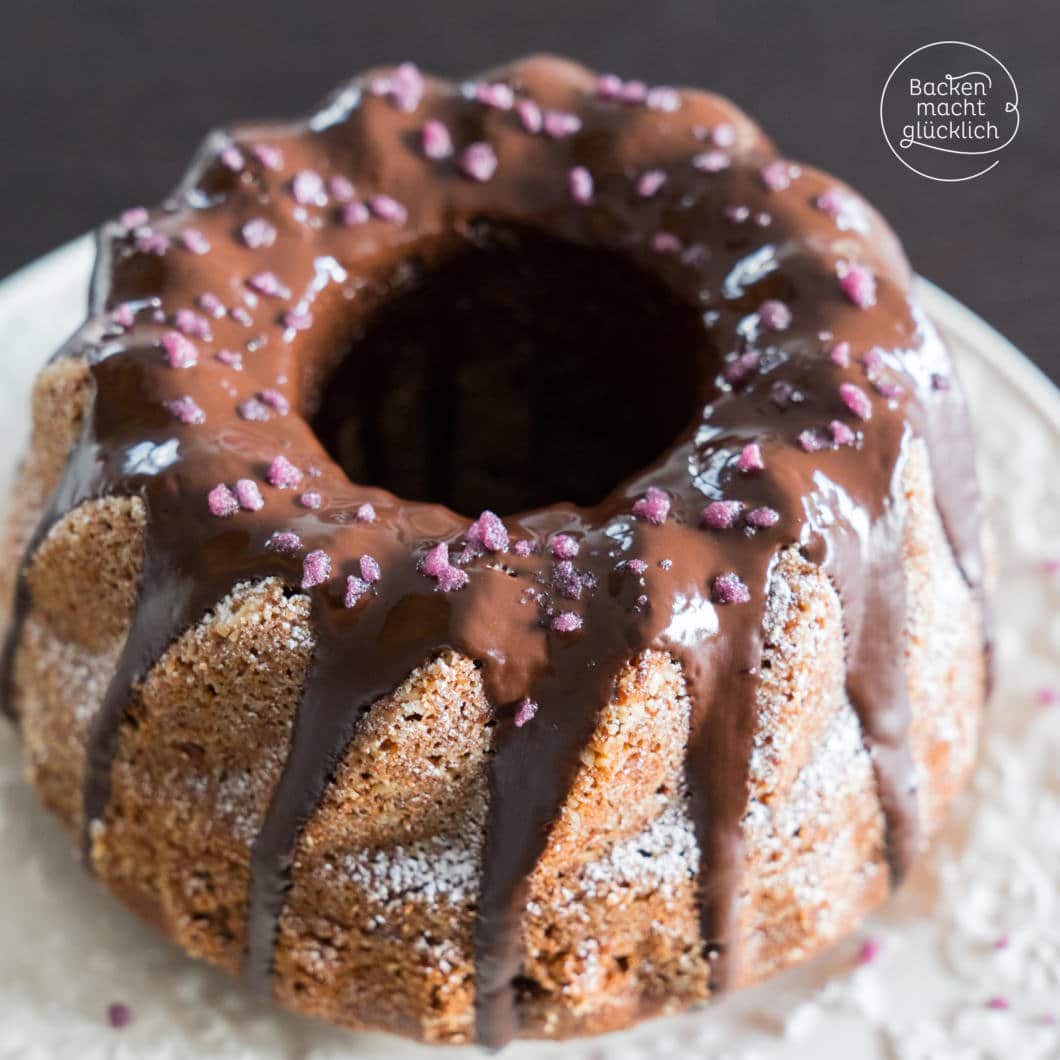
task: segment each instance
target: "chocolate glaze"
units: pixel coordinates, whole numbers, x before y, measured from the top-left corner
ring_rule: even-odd
[[[832,576],[841,598],[847,637],[848,690],[876,769],[893,879],[901,879],[917,849],[917,815],[902,642],[905,614],[900,476],[910,439],[923,436],[930,446],[938,505],[956,559],[970,586],[980,585],[979,518],[969,434],[960,392],[936,382],[951,371],[941,341],[909,300],[909,269],[894,237],[873,210],[848,191],[856,211],[841,223],[814,203],[837,182],[805,166],[774,191],[760,173],[775,149],[749,119],[720,97],[682,90],[676,109],[600,98],[593,74],[562,60],[538,57],[486,75],[542,106],[578,115],[581,130],[561,138],[526,132],[516,111],[483,105],[471,85],[428,80],[422,100],[408,112],[379,88],[386,71],[350,82],[305,122],[242,128],[210,137],[174,198],[149,217],[149,230],[173,241],[163,255],[122,224],[103,228],[88,322],[60,356],[87,357],[96,387],[83,430],[26,557],[58,518],[89,497],[136,494],[147,507],[143,574],[130,630],[115,675],[90,730],[84,796],[85,841],[105,813],[118,734],[138,684],[170,645],[240,582],[275,575],[298,592],[305,552],[323,548],[333,562],[331,579],[309,591],[316,647],[285,766],[253,850],[246,970],[266,987],[295,847],[362,715],[426,658],[452,647],[477,661],[498,721],[489,778],[490,804],[475,936],[477,1038],[496,1047],[518,1032],[519,922],[527,884],[617,675],[632,655],[649,648],[668,651],[683,665],[692,707],[686,778],[701,852],[702,940],[717,990],[736,975],[735,920],[765,607],[777,554],[794,544]],[[669,449],[593,508],[560,503],[505,519],[513,540],[534,543],[532,555],[480,553],[469,558],[467,587],[442,593],[417,565],[437,541],[460,550],[470,520],[436,504],[405,502],[381,489],[351,483],[303,419],[336,358],[411,256],[427,271],[467,245],[469,231],[483,224],[524,228],[633,262],[703,314],[701,410]],[[383,192],[407,207],[408,219],[342,224],[334,196],[299,205],[290,192],[291,177],[303,169],[352,180],[359,202]],[[160,350],[166,315],[193,306],[206,291],[248,316],[212,318],[195,368],[171,369]],[[482,184],[462,174],[456,159],[426,160],[419,144],[426,119],[445,121],[457,148],[487,141],[499,160],[494,177]],[[575,567],[594,576],[596,588],[574,603],[549,593],[554,561],[546,542],[560,531],[580,541]],[[777,525],[754,532],[702,528],[703,504],[722,497],[777,510]],[[265,508],[218,519],[207,512],[207,491],[243,477],[261,481]],[[277,453],[320,474],[308,481],[324,500],[316,511],[263,481]],[[845,298],[835,274],[840,261],[868,265],[878,281],[876,304],[860,309]],[[295,410],[262,423],[241,419],[235,406],[264,387],[280,388]],[[362,552],[376,556],[384,576],[356,607],[343,607],[344,583]],[[30,601],[24,576],[4,657],[5,707],[14,714],[13,662]],[[856,443],[806,453],[795,439],[838,418],[858,432]],[[633,502],[650,487],[665,489],[673,505],[662,526],[633,515]],[[872,418],[855,422],[836,394],[843,380],[872,392]],[[749,603],[714,604],[710,580],[732,571],[749,587]],[[759,370],[732,386],[720,374],[730,357],[752,347],[763,352]],[[794,315],[790,328],[769,334],[756,313],[764,299],[783,299]],[[274,271],[292,295],[247,300],[247,279],[264,270]],[[259,216],[276,226],[273,244],[250,250],[238,237],[241,224]],[[872,391],[861,360],[874,346],[882,350],[875,377],[904,388],[889,399]],[[587,167],[596,185],[591,203],[575,202],[567,181],[573,166]],[[706,173],[691,164],[712,138],[723,143],[728,167]],[[190,393],[206,421],[185,426],[162,405]],[[735,461],[747,441],[760,443],[766,470],[741,475]],[[578,633],[555,633],[547,621],[552,610],[574,610],[584,621]],[[293,529],[304,544],[295,556],[268,549],[271,534]],[[637,177],[647,169],[663,169],[667,183],[650,197],[636,193]],[[525,696],[540,704],[534,721],[517,728],[514,709]],[[180,244],[188,226],[203,234],[212,249],[197,255]],[[312,326],[300,331],[280,321],[291,307],[312,313]],[[280,148],[283,160],[275,170],[254,154],[255,143]],[[840,339],[852,347],[849,367],[834,364],[827,352]],[[221,348],[243,352],[241,373],[214,359]],[[126,302],[136,311],[131,327],[114,325]],[[366,500],[378,514],[370,524],[353,517]],[[778,381],[798,390],[800,401],[778,399]]]

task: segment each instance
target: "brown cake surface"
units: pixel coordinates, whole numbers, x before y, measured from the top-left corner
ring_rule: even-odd
[[[975,474],[962,400],[940,339],[909,298],[909,269],[893,236],[863,199],[825,175],[781,158],[749,118],[720,97],[599,77],[563,60],[536,57],[459,85],[425,78],[408,65],[358,78],[304,122],[243,127],[212,137],[171,201],[103,229],[88,322],[38,377],[33,433],[9,520],[11,622],[5,659],[5,705],[21,725],[29,776],[109,889],[193,954],[247,975],[287,1006],[341,1023],[448,1042],[599,1033],[765,978],[847,934],[896,885],[937,827],[973,764],[987,669]]]

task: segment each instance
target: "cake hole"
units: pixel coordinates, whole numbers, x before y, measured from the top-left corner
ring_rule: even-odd
[[[697,309],[680,300],[658,280],[616,253],[577,246],[531,230],[480,223],[429,267],[411,261],[360,322],[344,354],[324,382],[310,420],[323,445],[354,482],[383,487],[406,499],[440,503],[471,517],[486,507],[505,514],[565,501],[595,505],[625,479],[660,456],[696,416],[718,367]]]

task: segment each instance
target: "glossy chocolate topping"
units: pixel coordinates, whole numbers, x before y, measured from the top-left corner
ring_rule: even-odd
[[[476,931],[478,1038],[497,1046],[518,1032],[519,923],[526,885],[621,666],[643,649],[667,650],[682,664],[693,709],[686,775],[701,854],[702,939],[716,989],[732,979],[741,839],[767,595],[777,554],[794,544],[833,578],[844,608],[849,692],[876,769],[893,879],[899,880],[919,847],[902,640],[905,613],[900,475],[912,437],[929,444],[939,509],[956,559],[970,585],[980,585],[978,504],[965,409],[939,338],[909,299],[909,270],[894,236],[866,202],[824,174],[783,160],[749,118],[719,97],[598,77],[566,61],[537,57],[463,84],[424,79],[409,65],[352,81],[305,122],[244,127],[211,137],[174,198],[152,214],[132,211],[102,231],[89,321],[60,355],[88,357],[96,386],[83,431],[28,554],[56,520],[89,497],[137,494],[148,508],[142,581],[127,643],[90,735],[84,797],[86,834],[105,813],[118,732],[137,684],[178,636],[242,581],[276,575],[311,598],[316,647],[283,773],[253,850],[247,972],[268,985],[276,926],[298,837],[365,711],[430,656],[451,647],[477,660],[498,721],[490,770],[490,804]],[[523,257],[565,255],[567,275],[610,272],[615,290],[640,291],[662,317],[602,334],[588,372],[555,385],[602,396],[592,429],[673,441],[591,508],[568,504],[583,476],[552,474],[563,445],[521,464],[528,485],[507,499],[557,502],[496,519],[354,483],[320,440],[358,419],[363,447],[342,462],[378,477],[390,451],[371,430],[373,389],[383,404],[404,376],[380,366],[400,345],[404,297],[428,321],[468,287],[465,316],[476,314],[474,260],[511,271]],[[444,395],[460,353],[445,327],[429,369]],[[633,383],[620,392],[601,384],[611,341]],[[556,291],[560,322],[592,298],[580,279],[575,293]],[[414,474],[423,497],[441,500],[453,475]],[[547,371],[538,348],[525,362],[529,380]],[[20,634],[20,621],[8,640],[6,687]],[[449,437],[444,406],[431,444]],[[666,392],[681,415],[667,431]],[[540,289],[528,321],[544,317]],[[17,613],[30,604],[23,578]]]

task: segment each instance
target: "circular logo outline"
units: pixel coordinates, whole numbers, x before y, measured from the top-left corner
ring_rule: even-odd
[[[953,183],[977,179],[999,165],[1000,159],[994,159],[989,165],[975,173],[959,177],[938,177],[921,171],[904,159],[891,142],[885,123],[884,112],[884,103],[889,86],[900,68],[911,58],[924,50],[942,45],[960,45],[974,50],[990,58],[1003,70],[1012,86],[1014,97],[1013,102],[1006,104],[1006,113],[1015,113],[1015,126],[1009,138],[1003,144],[985,151],[961,151],[928,145],[919,145],[951,154],[976,155],[994,154],[1008,146],[1015,138],[1020,128],[1019,93],[1015,80],[1005,64],[990,52],[980,46],[959,40],[940,40],[922,45],[905,55],[894,67],[885,82],[880,96],[879,111],[880,124],[884,139],[889,149],[903,166],[922,177],[936,182]],[[945,75],[951,79],[964,75]]]

